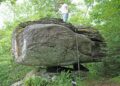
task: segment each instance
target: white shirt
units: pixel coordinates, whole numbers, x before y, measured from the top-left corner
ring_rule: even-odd
[[[63,4],[59,10],[62,14],[67,13],[68,13],[68,5],[67,4]]]

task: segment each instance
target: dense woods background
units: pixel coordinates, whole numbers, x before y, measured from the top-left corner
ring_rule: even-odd
[[[20,22],[36,20],[46,17],[53,18],[51,17],[59,18],[61,17],[58,11],[60,4],[64,2],[68,4],[69,6],[70,13],[69,22],[75,25],[79,25],[92,26],[98,29],[102,35],[105,39],[108,47],[107,50],[108,50],[107,55],[103,62],[97,63],[85,64],[90,70],[88,77],[92,80],[103,79],[107,80],[111,80],[112,82],[116,82],[120,84],[120,34],[120,0],[74,0],[79,2],[77,3],[71,3],[71,0],[22,0],[24,2],[22,3],[19,2],[20,0],[0,0],[0,5],[9,8],[9,10],[4,9],[6,8],[1,8],[4,10],[0,10],[0,18],[4,19],[3,21],[4,25],[0,30],[0,86],[8,86],[13,83],[19,80],[25,76],[25,74],[33,68],[20,65],[17,64],[13,61],[11,53],[11,36],[12,32],[15,28]],[[58,82],[56,82],[54,86],[62,86],[64,85],[59,85],[61,84],[69,82],[69,80],[65,79],[64,73],[60,78],[59,76]],[[83,5],[83,8],[78,8]],[[93,86],[91,85],[84,85],[85,86]],[[83,81],[83,83],[81,82],[83,84],[87,81]],[[63,78],[64,80],[60,82]],[[67,83],[65,86],[68,86]],[[82,85],[80,85],[80,86],[84,86]]]

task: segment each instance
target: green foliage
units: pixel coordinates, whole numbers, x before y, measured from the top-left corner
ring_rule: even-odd
[[[40,77],[35,76],[28,79],[24,81],[25,86],[70,86],[71,84],[70,74],[66,73],[62,73],[57,77],[56,78],[54,81],[44,79]]]
[[[104,60],[103,65],[101,69],[102,71],[101,70],[101,75],[105,76],[104,75],[106,76],[104,77],[112,77],[119,76],[120,74],[120,68],[119,70],[120,66],[119,63],[120,65],[120,56],[119,55],[116,55],[108,57]]]
[[[85,0],[85,3],[88,5],[92,4],[94,1],[95,0]]]
[[[54,80],[48,80],[44,79],[41,77],[39,77],[35,76],[28,79],[24,81],[25,86],[71,86],[72,85],[72,81],[71,74],[67,73],[63,73],[63,71],[61,74],[57,76]],[[77,86],[93,86],[88,84],[90,83],[86,83],[85,81],[83,81],[78,77],[75,78],[75,79],[77,83]]]
[[[37,77],[33,76],[35,77],[32,77],[24,81],[24,85],[27,86],[45,86],[49,83],[47,81],[41,78],[36,76]]]
[[[24,81],[24,85],[27,86],[71,86],[72,85],[72,81],[71,74],[67,73],[61,73],[61,74],[57,76],[54,80],[50,80],[44,79],[43,78],[39,76],[38,78],[38,76],[34,76],[30,78],[28,78],[28,79]],[[120,77],[116,77],[112,79],[108,80],[105,80],[105,78],[99,78],[97,75],[97,77],[90,75],[92,76],[86,77],[74,77],[77,84],[77,86],[101,86],[102,85],[103,86],[105,81],[107,81],[107,85],[105,82],[105,85],[109,86],[110,85],[114,86],[114,85],[118,86],[119,86],[118,79],[119,81]],[[113,85],[111,84],[115,84]]]
[[[89,20],[86,16],[86,18],[82,16],[79,16],[83,14],[83,12],[75,12],[75,15],[74,13],[70,19],[70,22],[73,24],[78,25],[82,25],[89,26],[90,24]]]
[[[19,80],[24,77],[27,72],[32,69],[32,68],[19,65],[13,62],[13,61],[11,53],[11,36],[13,28],[15,28],[17,24],[17,22],[13,24],[7,23],[6,22],[6,27],[4,29],[0,30],[0,71],[1,69],[0,74],[0,86],[10,86],[12,83],[17,81],[18,80]]]
[[[112,78],[110,81],[117,83],[119,82],[120,84],[120,79],[119,81],[120,77],[119,75],[118,77]]]
[[[93,11],[91,13],[91,22],[95,21],[94,22],[96,23],[96,27],[99,28],[99,29],[106,41],[108,47],[107,51],[108,49],[108,55],[106,59],[104,60],[103,64],[102,64],[100,69],[102,70],[103,75],[108,77],[108,76],[112,75],[111,76],[119,75],[120,73],[119,74],[120,69],[119,71],[120,65],[120,55],[119,57],[120,50],[119,52],[120,47],[119,42],[120,44],[120,25],[119,27],[120,23],[120,17],[119,19],[120,15],[119,16],[120,11],[119,7],[120,5],[120,1],[118,0],[101,0],[103,1],[99,1],[97,5],[94,8],[93,6]]]

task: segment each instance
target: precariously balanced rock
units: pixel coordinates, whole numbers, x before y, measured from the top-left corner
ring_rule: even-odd
[[[81,63],[88,62],[92,62],[101,61],[105,54],[105,44],[104,40],[101,36],[98,31],[90,27],[73,26],[72,24],[63,22],[61,19],[52,18],[50,19],[45,18],[38,21],[31,21],[22,23],[14,30],[12,38],[12,51],[14,56],[14,60],[18,63],[26,65],[45,66],[51,66],[64,65],[68,65],[73,64],[79,61]]]

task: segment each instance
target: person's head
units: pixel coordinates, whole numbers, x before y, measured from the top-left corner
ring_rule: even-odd
[[[63,8],[68,9],[68,5],[64,3],[62,6]]]
[[[68,5],[66,4],[64,4],[66,9],[68,8]]]

